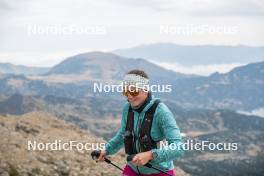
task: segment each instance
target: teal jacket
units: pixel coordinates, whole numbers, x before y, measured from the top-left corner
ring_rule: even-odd
[[[155,149],[153,149],[157,155],[150,163],[154,166],[156,166],[164,170],[169,170],[174,168],[173,161],[183,155],[182,141],[179,128],[178,127],[175,119],[173,115],[166,105],[161,102],[158,106],[155,112],[151,130],[151,136],[154,141],[160,141],[166,139],[167,143],[168,143],[167,147]],[[119,151],[124,145],[124,135],[126,126],[127,116],[130,104],[127,102],[124,106],[122,115],[121,126],[116,134],[106,145],[106,151],[107,155],[112,155]],[[137,121],[142,122],[146,111],[149,109],[156,99],[152,96],[151,100],[147,103],[143,110],[139,113],[134,110],[134,131],[138,133],[140,125],[137,125]],[[142,174],[147,174],[158,173],[158,171],[144,166],[137,167]],[[128,162],[128,165],[137,173],[137,168],[132,162]]]

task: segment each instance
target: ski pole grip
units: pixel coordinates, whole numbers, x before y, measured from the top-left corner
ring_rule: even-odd
[[[92,159],[94,160],[98,158],[99,158],[101,152],[98,150],[96,150],[92,152],[91,155]]]
[[[128,162],[132,161],[135,155],[128,155],[127,158],[127,162]]]

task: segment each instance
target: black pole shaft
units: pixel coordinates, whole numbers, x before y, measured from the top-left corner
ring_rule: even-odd
[[[165,174],[169,176],[174,176],[160,169],[153,166],[152,167],[152,168]]]
[[[98,158],[99,158],[100,154],[101,151],[97,150],[96,150],[92,152],[91,155],[92,159],[95,160]],[[104,161],[109,164],[113,166],[122,171],[124,170],[115,164],[111,162],[112,161],[106,158],[104,158]]]
[[[156,167],[152,166],[152,164],[148,163],[147,163],[143,166],[147,166],[146,167],[154,169],[165,174],[169,176],[174,176],[170,174]],[[135,155],[129,155],[128,157],[127,155],[127,160],[128,162],[132,161]]]
[[[109,159],[105,158],[104,157],[104,161],[109,164],[110,164],[120,170],[123,171],[123,169],[118,166],[110,161]]]

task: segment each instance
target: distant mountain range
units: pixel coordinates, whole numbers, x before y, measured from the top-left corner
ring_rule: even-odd
[[[127,71],[137,68],[145,70],[150,77],[151,83],[160,84],[168,84],[172,85],[172,93],[157,93],[161,98],[168,99],[184,107],[195,108],[225,108],[248,111],[264,107],[264,62],[250,64],[236,68],[225,74],[215,73],[209,76],[203,76],[187,75],[178,73],[168,70],[142,59],[134,59],[124,58],[111,53],[92,52],[78,55],[68,58],[59,64],[51,68],[49,72],[43,75],[23,76],[19,75],[15,76],[2,74],[0,81],[1,84],[0,89],[1,94],[11,95],[15,93],[41,95],[50,95],[73,97],[94,96],[93,87],[94,82],[110,83],[119,82]],[[116,93],[95,93],[99,96],[111,96],[116,95],[120,100],[120,95]]]
[[[78,78],[83,78],[83,80],[100,80],[98,81],[107,80],[116,80],[120,81],[123,77],[125,73],[132,69],[138,68],[139,69],[144,69],[153,79],[158,80],[162,80],[168,78],[173,79],[192,77],[191,75],[187,75],[170,71],[158,66],[143,59],[137,58],[139,59],[134,59],[122,57],[111,53],[97,52],[92,52],[88,53],[85,53],[74,56],[67,58],[62,62],[50,69],[47,75],[61,75],[74,76]]]
[[[150,44],[137,46],[130,48],[114,50],[113,52],[121,56],[127,57],[138,58],[143,58],[155,61],[162,62],[175,62],[185,66],[198,65],[223,64],[232,63],[249,63],[263,61],[264,59],[264,47],[252,47],[240,45],[235,46],[207,45],[180,45],[172,43],[156,43]]]
[[[0,63],[0,73],[7,74],[17,74],[32,75],[36,75],[43,74],[48,72],[50,68],[46,67],[32,67],[20,65],[15,65],[8,63]]]
[[[207,77],[199,77],[180,80],[175,81],[173,85],[173,92],[167,97],[179,102],[186,105],[186,106],[191,105],[191,107],[210,108],[225,108],[251,110],[260,108],[264,107],[264,62],[260,62],[258,63],[254,63],[239,67],[236,68],[227,73],[223,74],[215,73]]]

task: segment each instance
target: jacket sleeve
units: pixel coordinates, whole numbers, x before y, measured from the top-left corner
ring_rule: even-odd
[[[126,104],[123,108],[122,118],[121,123],[121,125],[119,129],[113,138],[109,140],[105,146],[105,148],[107,155],[111,155],[116,153],[117,152],[124,146],[124,139],[123,137],[125,132],[126,124],[127,115],[128,109],[128,105]]]
[[[164,135],[166,139],[168,145],[162,148],[158,149],[154,149],[151,151],[157,154],[154,158],[155,162],[162,162],[171,161],[176,159],[180,157],[184,154],[184,152],[182,144],[182,140],[179,128],[178,127],[175,119],[173,115],[169,109],[163,103],[163,107],[166,109],[162,108],[157,113],[158,122],[162,132]]]

